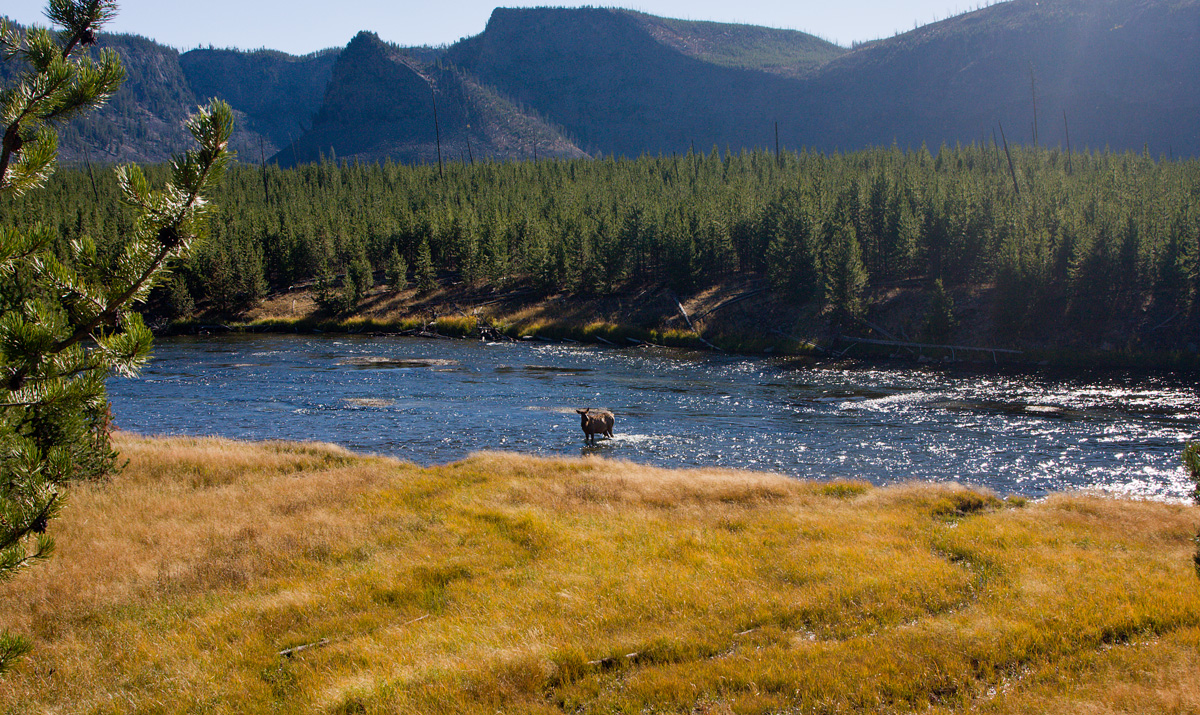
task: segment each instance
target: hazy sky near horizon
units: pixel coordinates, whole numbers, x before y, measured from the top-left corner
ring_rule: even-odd
[[[345,45],[360,29],[374,31],[384,40],[406,46],[447,44],[482,32],[494,6],[587,6],[624,7],[665,17],[744,23],[807,31],[842,45],[889,36],[990,3],[994,0],[835,0],[831,2],[768,0],[542,0],[506,2],[495,0],[398,0],[338,0],[334,2],[310,0],[208,0],[186,3],[169,0],[120,0],[118,17],[106,28],[110,31],[142,35],[182,50],[211,45],[247,49],[266,47],[296,54]],[[0,13],[22,24],[47,24],[44,16],[45,0],[5,0]]]

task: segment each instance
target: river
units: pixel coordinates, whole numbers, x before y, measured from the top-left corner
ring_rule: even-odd
[[[482,449],[571,456],[588,454],[671,467],[728,467],[770,471],[808,479],[858,478],[879,484],[910,480],[956,481],[1034,497],[1063,490],[1092,489],[1152,499],[1184,499],[1191,488],[1179,458],[1185,441],[1200,433],[1200,399],[1193,376],[1120,372],[982,371],[956,367],[845,363],[813,366],[782,358],[762,358],[662,349],[334,335],[236,335],[219,337],[158,339],[153,360],[138,379],[111,379],[108,391],[118,427],[145,434],[216,435],[240,439],[317,440],[425,464],[450,462]],[[574,408],[606,407],[616,414],[615,438],[586,447]]]

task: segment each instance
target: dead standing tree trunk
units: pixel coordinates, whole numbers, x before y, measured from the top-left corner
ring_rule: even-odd
[[[1004,149],[1007,156],[1010,172],[1014,186],[1015,193],[1019,196],[1020,192],[1017,176],[1015,172],[1015,166],[1007,142],[1002,123],[1000,123],[999,126]]]

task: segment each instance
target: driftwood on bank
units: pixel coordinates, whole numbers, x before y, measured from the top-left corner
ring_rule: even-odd
[[[680,313],[686,322],[690,330],[695,331],[695,328],[691,319],[678,297],[672,292],[671,297],[674,301]]]
[[[665,346],[645,341],[642,341],[631,337],[627,337],[626,340],[631,343],[637,346],[642,347],[653,347],[660,348]]]

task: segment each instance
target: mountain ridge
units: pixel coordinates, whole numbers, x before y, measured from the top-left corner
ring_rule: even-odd
[[[584,153],[560,132],[538,117],[522,110],[450,67],[423,63],[400,47],[384,43],[375,33],[360,32],[338,56],[320,108],[313,117],[311,130],[271,159],[285,166],[319,159],[327,148],[330,156],[367,161],[394,159],[411,163],[432,162],[442,158],[472,160],[477,152],[481,158],[508,158],[515,155],[548,156],[576,158]]]
[[[767,97],[793,95],[800,86],[789,79],[761,71],[711,64],[656,40],[634,14],[602,8],[524,10],[496,9],[483,33],[449,48],[445,59],[572,131],[590,153],[636,154],[686,151],[692,146],[729,145],[743,147],[767,144]],[[740,97],[740,104],[714,102],[712,97]],[[541,37],[538,43],[525,43],[522,37]]]
[[[229,100],[240,114],[233,146],[247,156],[290,164],[332,155],[369,161],[436,161],[438,128],[444,129],[442,159],[517,159],[549,156],[630,155],[780,146],[827,151],[895,144],[908,147],[992,141],[1001,129],[1009,142],[1085,147],[1200,156],[1200,0],[1010,0],[847,49],[798,31],[666,18],[612,8],[496,8],[483,32],[446,47],[405,50],[371,35],[374,58],[340,59],[359,42],[298,57],[274,51],[194,50],[182,53],[134,35],[103,35],[102,44],[119,49],[130,69],[130,79],[109,105],[88,120],[63,129],[63,160],[158,161],[187,146],[182,118],[211,95]],[[431,81],[438,96],[441,127],[433,128]]]

